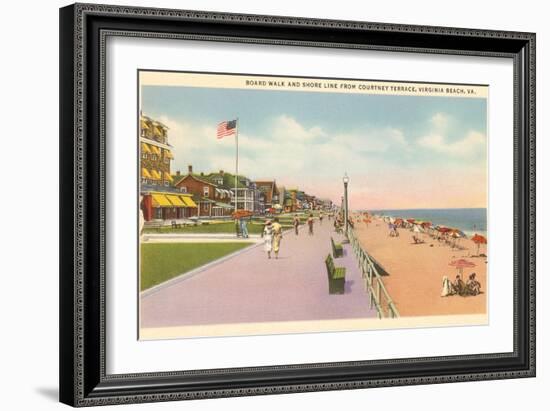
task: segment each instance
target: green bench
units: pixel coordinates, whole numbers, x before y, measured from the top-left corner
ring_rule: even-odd
[[[145,222],[144,225],[144,230],[147,229],[151,230],[156,229],[157,232],[161,232],[164,224],[163,221],[155,220],[150,220],[152,221]]]
[[[325,262],[327,270],[328,281],[329,285],[329,294],[344,294],[345,288],[345,279],[346,267],[336,267],[333,260],[332,255],[328,254]]]
[[[343,247],[341,243],[335,243],[332,237],[331,238],[332,252],[334,258],[343,257]]]

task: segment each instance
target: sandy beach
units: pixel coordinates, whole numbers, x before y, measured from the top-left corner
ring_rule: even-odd
[[[475,257],[477,253],[477,245],[468,238],[462,238],[459,243],[465,250],[454,249],[433,239],[427,234],[419,234],[425,242],[421,244],[414,244],[412,237],[413,233],[404,228],[399,228],[399,237],[389,237],[386,223],[380,219],[373,219],[368,226],[363,222],[355,222],[355,233],[364,249],[378,261],[389,274],[383,277],[383,281],[401,316],[457,315],[464,314],[487,314],[487,257]],[[477,265],[472,268],[464,270],[463,281],[467,280],[470,273],[475,272],[477,279],[481,284],[482,294],[475,296],[462,297],[457,295],[441,297],[443,275],[448,277],[452,282],[458,271],[448,263],[461,257]],[[487,244],[481,244],[480,254],[487,254]]]

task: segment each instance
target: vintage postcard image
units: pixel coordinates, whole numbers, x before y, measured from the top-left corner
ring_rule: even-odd
[[[343,331],[488,324],[488,230],[487,119],[488,87],[483,85],[450,84],[139,70],[138,148],[139,198],[135,199],[139,217],[139,339],[153,339]]]

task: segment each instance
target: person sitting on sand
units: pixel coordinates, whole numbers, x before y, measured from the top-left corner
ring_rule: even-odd
[[[463,281],[460,276],[460,275],[456,274],[455,280],[452,285],[454,293],[462,296],[465,295],[466,289],[465,285]]]
[[[441,297],[445,297],[450,296],[454,294],[453,286],[447,276],[443,276]]]
[[[471,273],[468,280],[466,283],[466,288],[469,295],[473,295],[473,296],[477,295],[481,293],[481,284],[477,281],[476,277],[476,273]]]

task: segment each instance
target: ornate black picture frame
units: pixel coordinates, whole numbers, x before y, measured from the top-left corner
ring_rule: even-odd
[[[75,406],[84,406],[344,389],[529,377],[535,376],[535,34],[531,33],[297,18],[82,4],[75,4],[60,10],[60,305],[60,401]],[[208,370],[174,370],[169,372],[110,375],[105,372],[106,345],[105,266],[105,233],[108,228],[105,212],[105,41],[108,36],[126,36],[302,46],[494,57],[512,59],[514,74],[514,222],[514,273],[514,352],[462,356],[363,361],[360,357],[354,362],[286,365]]]

